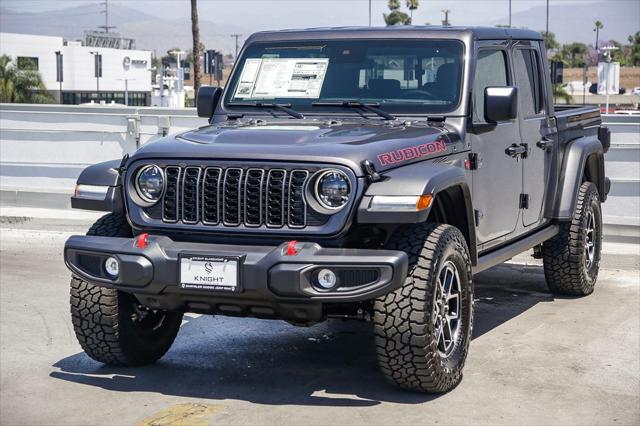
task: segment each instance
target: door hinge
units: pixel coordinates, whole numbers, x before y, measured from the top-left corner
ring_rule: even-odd
[[[527,194],[520,194],[519,203],[519,208],[522,209],[528,209],[529,205],[529,195]]]
[[[467,165],[467,169],[470,170],[475,170],[479,169],[480,166],[479,161],[479,157],[478,153],[469,153],[468,156]]]
[[[481,219],[482,219],[483,215],[481,211],[476,209],[475,211],[474,209],[474,218],[476,226],[478,226]]]

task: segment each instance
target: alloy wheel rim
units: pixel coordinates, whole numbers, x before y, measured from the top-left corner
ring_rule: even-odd
[[[448,357],[452,352],[457,341],[461,326],[460,322],[461,308],[461,291],[459,275],[456,265],[450,261],[446,261],[438,274],[436,289],[436,296],[433,314],[438,353],[444,357]]]
[[[585,266],[587,270],[590,269],[594,262],[595,256],[595,221],[593,211],[592,209],[589,209],[587,216],[587,225],[585,231]]]

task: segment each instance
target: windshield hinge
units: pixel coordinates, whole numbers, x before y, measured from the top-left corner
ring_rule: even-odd
[[[383,180],[383,178],[380,174],[376,172],[374,167],[372,163],[368,160],[364,160],[362,163],[362,166],[367,176],[367,179],[371,182],[377,182]]]

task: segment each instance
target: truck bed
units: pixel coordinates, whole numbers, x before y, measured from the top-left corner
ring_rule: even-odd
[[[597,135],[597,130],[602,121],[599,106],[567,105],[554,105],[556,124],[560,141],[568,141],[592,132]]]

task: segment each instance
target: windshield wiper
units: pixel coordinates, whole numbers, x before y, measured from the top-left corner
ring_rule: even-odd
[[[304,118],[304,115],[290,108],[291,104],[266,103],[260,102],[253,102],[249,103],[241,102],[233,102],[228,104],[228,106],[237,107],[251,107],[271,109],[276,109],[280,111],[284,112],[296,118],[300,119]]]
[[[379,109],[380,104],[374,103],[364,103],[360,101],[349,101],[327,102],[319,101],[312,103],[312,106],[317,107],[335,107],[356,108],[360,108],[367,111],[374,113],[381,117],[385,118],[387,120],[394,120],[397,118],[391,114]]]

